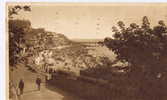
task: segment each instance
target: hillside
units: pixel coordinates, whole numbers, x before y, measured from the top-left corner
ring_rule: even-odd
[[[27,45],[35,46],[33,45],[39,46],[44,45],[48,50],[48,46],[50,49],[58,46],[66,45],[69,45],[73,42],[71,41],[67,38],[67,37],[62,34],[53,32],[49,32],[42,30],[44,31],[40,31],[40,29],[33,29],[32,32],[31,32],[25,36],[25,38]]]
[[[99,45],[96,48],[92,47],[92,48],[85,45],[84,46],[84,42],[80,42],[80,43],[69,40],[67,37],[62,34],[52,33],[54,32],[48,32],[46,35],[46,39],[44,39],[43,44],[39,45],[33,45],[35,49],[36,48],[40,46],[44,48],[40,50],[36,50],[38,51],[36,55],[30,57],[29,61],[32,61],[34,60],[35,64],[35,66],[39,69],[48,70],[52,69],[53,70],[62,70],[71,71],[77,73],[79,73],[81,69],[82,70],[89,68],[98,67],[109,66],[105,63],[111,63],[114,59],[115,61],[115,57],[111,58],[110,55],[113,56],[114,54],[106,48]],[[41,67],[43,66],[47,67],[44,69]],[[107,54],[103,53],[105,52],[109,54]],[[34,52],[34,48],[32,51]],[[33,64],[28,64],[31,65]],[[31,63],[33,62],[29,62]]]

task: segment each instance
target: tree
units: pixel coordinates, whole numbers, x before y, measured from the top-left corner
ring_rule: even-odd
[[[17,5],[13,6],[9,6],[8,9],[8,16],[11,20],[13,17],[13,15],[18,15],[21,10],[26,11],[31,11],[31,7],[26,5],[24,6]]]
[[[117,54],[117,58],[122,61],[126,61],[130,63],[135,67],[130,69],[132,69],[132,71],[138,70],[136,69],[140,70],[139,73],[146,72],[147,72],[151,73],[155,78],[157,74],[162,72],[162,71],[166,70],[165,63],[166,65],[167,54],[166,56],[167,50],[166,52],[167,46],[167,35],[166,37],[167,32],[167,28],[163,21],[161,20],[159,21],[159,25],[152,28],[151,29],[150,24],[148,19],[145,15],[143,18],[143,23],[140,28],[136,23],[131,23],[130,26],[125,28],[123,22],[121,21],[118,22],[118,27],[119,25],[120,30],[115,27],[113,27],[113,33],[114,31],[113,39],[111,38],[105,38],[104,42],[107,47],[112,50]]]
[[[25,47],[25,41],[24,37],[26,33],[27,34],[29,31],[31,27],[31,25],[29,21],[25,20],[9,20],[9,62],[11,66],[12,64],[12,66],[16,64],[19,58],[21,58],[20,53]]]
[[[131,64],[130,68],[131,70],[130,75],[135,77],[133,79],[133,83],[135,79],[136,80],[138,84],[145,86],[143,89],[147,90],[146,91],[150,90],[150,92],[153,96],[155,92],[157,97],[159,92],[160,93],[164,92],[165,91],[160,91],[162,88],[161,89],[157,88],[155,88],[160,90],[158,92],[154,90],[149,89],[149,85],[146,86],[147,83],[152,84],[154,84],[154,86],[158,86],[162,83],[164,83],[167,81],[164,81],[166,76],[167,70],[166,63],[167,65],[167,27],[164,22],[165,21],[159,20],[158,25],[152,28],[150,27],[150,23],[147,17],[145,16],[144,16],[142,21],[142,25],[140,26],[135,23],[131,23],[128,27],[125,27],[122,21],[118,21],[119,30],[117,27],[113,27],[113,31],[114,33],[113,38],[105,38],[104,43],[107,47],[113,51],[117,56],[117,59],[124,62],[125,61]],[[140,82],[142,81],[143,83]]]
[[[29,31],[31,27],[31,23],[29,21],[25,20],[15,20],[13,19],[13,15],[18,15],[19,11],[22,10],[27,11],[31,11],[30,6],[24,5],[26,6],[21,6],[17,5],[15,6],[9,7],[8,10],[8,15],[9,19],[8,23],[9,35],[9,63],[12,67],[13,66],[17,63],[19,58],[20,58],[20,54],[19,56],[20,52],[24,49],[24,45],[25,41],[24,38],[23,38],[26,33],[28,33],[28,31]]]

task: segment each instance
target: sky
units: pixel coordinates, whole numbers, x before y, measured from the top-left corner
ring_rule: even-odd
[[[66,4],[58,3],[30,3],[26,5],[31,5],[32,12],[20,12],[19,15],[15,16],[16,18],[21,19],[26,19],[31,21],[31,24],[33,28],[45,28],[45,30],[64,34],[66,36],[71,39],[102,39],[106,37],[112,37],[113,34],[111,29],[112,27],[117,25],[116,23],[121,20],[122,21],[127,25],[125,26],[129,26],[130,23],[134,23],[141,24],[142,22],[142,17],[147,15],[150,21],[151,25],[156,25],[158,22],[158,20],[162,20],[167,21],[167,4],[136,4],[132,3],[130,4],[126,3],[118,4],[103,3],[99,4],[98,3],[90,4],[84,4],[64,3]]]

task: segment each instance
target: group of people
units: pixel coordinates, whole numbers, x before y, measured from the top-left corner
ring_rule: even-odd
[[[15,95],[19,95],[19,96],[23,95],[24,91],[25,83],[23,79],[20,79],[19,83],[18,84],[18,88],[17,90],[17,86],[11,84],[15,84],[12,82],[10,83],[10,87],[13,88],[13,92],[15,90],[14,96]],[[37,86],[37,90],[40,91],[42,81],[40,77],[37,77],[35,82]]]
[[[18,89],[19,87],[20,95],[22,95],[24,90],[24,85],[25,83],[22,78],[19,82]],[[37,77],[36,80],[37,88],[39,92],[40,90],[41,85],[42,81],[41,78]]]

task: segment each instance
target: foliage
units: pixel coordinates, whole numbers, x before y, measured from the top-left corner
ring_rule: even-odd
[[[140,73],[146,72],[146,73],[155,77],[158,73],[161,73],[162,74],[166,69],[165,64],[166,66],[167,54],[167,28],[163,21],[161,20],[157,23],[160,24],[152,28],[151,26],[150,28],[150,23],[147,17],[145,16],[144,16],[142,21],[143,21],[142,25],[140,26],[135,23],[131,23],[130,26],[126,27],[125,26],[123,22],[121,21],[118,22],[119,30],[116,26],[112,27],[114,33],[113,38],[105,38],[104,42],[107,47],[112,50],[117,54],[117,58],[122,61],[126,61],[130,63],[133,67],[131,68],[133,72],[135,70]]]
[[[118,22],[118,26],[119,28],[115,27],[115,26],[112,28],[114,33],[113,38],[105,38],[104,43],[104,44],[116,54],[117,54],[117,59],[123,62],[125,61],[129,63],[130,65],[130,70],[131,70],[128,75],[130,75],[128,80],[125,81],[128,81],[136,87],[134,88],[138,90],[134,92],[136,93],[134,94],[138,94],[141,99],[142,97],[142,100],[165,100],[166,96],[164,95],[167,93],[166,88],[167,88],[165,84],[167,81],[167,76],[166,78],[167,72],[166,64],[167,60],[167,27],[164,22],[164,21],[160,20],[157,26],[151,27],[148,18],[144,16],[142,21],[142,25],[140,26],[135,23],[131,23],[127,28],[124,23],[121,21]]]
[[[18,15],[21,10],[26,11],[31,11],[31,10],[30,6],[25,5],[25,6],[16,5],[14,6],[9,6],[8,9],[8,16],[9,18],[13,18],[13,15]]]
[[[16,64],[18,59],[19,59],[20,55],[19,55],[22,50],[24,49],[25,45],[24,35],[27,33],[28,33],[28,32],[31,27],[31,25],[29,21],[25,20],[9,20],[9,62],[11,66],[12,64],[12,66]]]
[[[21,10],[26,11],[31,11],[31,10],[30,6],[24,5],[26,6],[15,5],[17,6],[12,6],[8,7],[8,16],[9,20],[8,20],[9,42],[9,64],[12,66],[14,66],[21,57],[20,56],[22,55],[20,55],[23,50],[24,52],[25,42],[24,35],[29,32],[30,28],[31,30],[31,25],[30,21],[26,20],[15,20],[13,19],[13,15],[18,15]]]

